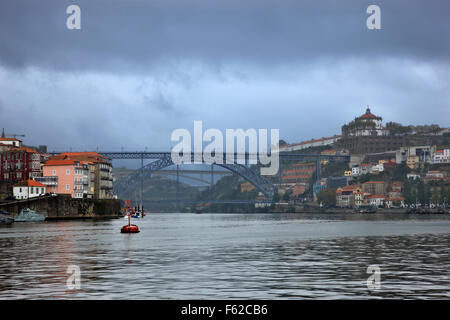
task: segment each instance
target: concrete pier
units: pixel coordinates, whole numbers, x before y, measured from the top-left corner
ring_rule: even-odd
[[[77,199],[73,198],[69,195],[57,195],[55,196],[44,196],[25,200],[21,200],[0,204],[0,210],[8,212],[14,217],[16,215],[23,209],[29,208],[47,216],[47,220],[62,219],[91,219],[114,218],[118,218],[120,215],[120,200],[116,199]]]

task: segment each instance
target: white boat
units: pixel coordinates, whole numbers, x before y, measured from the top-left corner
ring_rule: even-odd
[[[45,215],[38,213],[35,211],[28,208],[22,210],[19,215],[17,215],[14,219],[15,222],[36,222],[45,221]]]

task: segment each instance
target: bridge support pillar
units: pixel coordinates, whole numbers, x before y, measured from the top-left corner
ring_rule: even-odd
[[[176,199],[179,200],[179,165],[176,165]]]
[[[211,200],[213,200],[214,196],[214,175],[213,177],[214,171],[214,164],[211,164]]]
[[[140,184],[141,182],[140,189],[140,204],[142,210],[143,204],[143,182],[144,176],[143,172],[144,168],[144,154],[141,154],[141,172],[140,177],[141,175]]]

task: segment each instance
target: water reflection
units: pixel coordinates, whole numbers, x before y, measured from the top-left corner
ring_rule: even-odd
[[[424,216],[336,215],[313,215],[153,214],[138,222],[142,233],[134,235],[118,233],[124,220],[52,222],[16,224],[12,227],[0,228],[0,299],[18,298],[160,299],[274,299],[323,298],[327,299],[346,298],[450,298],[450,287],[448,247],[450,240],[450,219],[445,216]],[[370,292],[366,287],[367,267],[372,264],[380,265],[382,286],[380,291]],[[67,290],[67,267],[73,263],[81,267],[81,290]]]

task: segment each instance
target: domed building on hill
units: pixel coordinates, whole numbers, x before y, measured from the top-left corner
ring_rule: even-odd
[[[342,126],[342,136],[386,136],[390,133],[386,128],[382,126],[382,117],[377,116],[371,113],[370,108],[366,108],[366,113],[356,118],[351,122]]]

